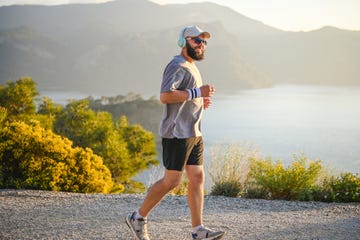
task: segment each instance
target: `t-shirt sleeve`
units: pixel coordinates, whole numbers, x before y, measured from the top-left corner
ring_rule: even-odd
[[[181,67],[177,66],[179,67],[175,68],[168,66],[165,70],[164,72],[163,79],[161,86],[161,92],[167,92],[177,90],[184,90],[183,81],[185,77],[185,70]]]

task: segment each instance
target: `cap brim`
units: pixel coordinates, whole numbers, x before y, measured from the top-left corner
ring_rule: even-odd
[[[211,37],[210,33],[206,32],[202,32],[199,36],[201,36],[205,38],[210,38]]]

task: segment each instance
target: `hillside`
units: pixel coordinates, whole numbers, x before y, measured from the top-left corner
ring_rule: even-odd
[[[91,94],[104,95],[124,94],[131,92],[155,96],[158,92],[163,70],[168,61],[181,50],[176,45],[178,33],[183,25],[197,24],[212,33],[206,55],[206,60],[198,64],[205,83],[214,83],[219,91],[235,91],[239,89],[265,87],[278,83],[335,84],[360,84],[360,31],[350,31],[327,27],[312,32],[287,32],[276,29],[222,6],[209,2],[186,4],[159,5],[146,0],[119,0],[101,4],[76,4],[53,6],[12,6],[0,7],[0,83],[17,79],[21,76],[31,76],[37,82],[40,90],[77,90]]]

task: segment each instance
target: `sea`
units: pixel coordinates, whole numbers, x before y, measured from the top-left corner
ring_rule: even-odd
[[[279,85],[271,88],[238,91],[232,94],[214,96],[212,106],[204,112],[202,125],[205,142],[207,146],[233,144],[254,146],[265,157],[269,157],[275,161],[279,160],[286,164],[291,163],[294,159],[294,154],[299,156],[303,154],[311,160],[321,160],[324,166],[328,167],[330,171],[360,173],[360,87],[297,85]]]
[[[360,173],[360,87],[348,86],[287,85],[278,85],[271,88],[247,90],[242,90],[227,95],[218,91],[212,99],[212,104],[209,109],[205,110],[202,123],[202,129],[205,145],[205,161],[210,158],[212,149],[227,145],[252,146],[265,158],[270,158],[275,161],[281,161],[285,164],[290,164],[294,159],[294,154],[299,156],[302,154],[312,160],[321,160],[324,166],[328,167],[330,171]],[[86,93],[77,92],[43,91],[40,95],[50,97],[54,102],[65,104],[68,99],[79,99],[87,97]]]

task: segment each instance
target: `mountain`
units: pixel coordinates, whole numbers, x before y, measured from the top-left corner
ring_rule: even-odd
[[[0,7],[0,84],[10,80],[15,80],[24,75],[33,77],[40,90],[75,90],[104,95],[124,94],[131,92],[149,95],[157,95],[164,67],[172,57],[181,51],[176,44],[179,31],[183,26],[197,24],[212,34],[206,54],[206,60],[198,63],[205,83],[214,83],[219,91],[235,91],[242,88],[250,88],[265,87],[278,83],[351,84],[360,84],[360,31],[349,31],[328,27],[309,32],[288,32],[273,28],[238,13],[229,8],[207,2],[201,3],[160,5],[144,0],[118,0],[101,4],[76,4],[53,6],[12,6]]]
[[[270,74],[275,82],[286,83],[319,84],[352,85],[360,85],[360,31],[350,31],[339,29],[332,27],[324,27],[318,30],[307,32],[284,32],[275,36],[270,36],[265,39],[256,39],[249,37],[244,45],[242,53],[243,57],[260,69]]]

